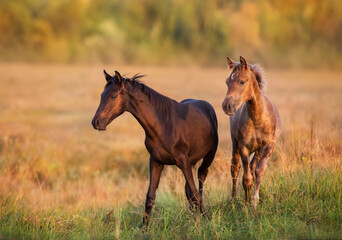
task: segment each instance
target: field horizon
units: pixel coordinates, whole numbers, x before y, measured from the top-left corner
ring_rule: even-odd
[[[151,66],[119,64],[114,67],[109,65],[88,65],[0,63],[0,182],[0,239],[156,239],[184,239],[193,238],[204,239],[251,238],[255,239],[314,238],[342,238],[342,113],[341,109],[342,71],[265,69],[268,86],[267,95],[277,104],[283,123],[282,133],[261,186],[260,206],[256,211],[244,204],[240,172],[238,187],[238,197],[236,201],[231,200],[231,178],[230,173],[231,145],[228,118],[220,108],[227,89],[225,82],[230,73],[226,68],[193,66]],[[214,106],[219,122],[219,148],[204,186],[204,205],[209,216],[207,221],[197,212],[190,214],[184,191],[184,177],[176,167],[166,167],[162,175],[149,229],[144,232],[140,230],[148,181],[148,154],[144,144],[144,132],[140,125],[129,113],[125,113],[110,124],[105,132],[94,131],[90,123],[100,101],[100,95],[105,84],[103,69],[112,75],[116,69],[123,75],[132,76],[136,73],[144,74],[143,82],[158,92],[178,101],[187,98],[204,99]]]

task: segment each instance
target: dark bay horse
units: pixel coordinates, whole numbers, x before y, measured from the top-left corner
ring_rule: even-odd
[[[134,116],[144,129],[146,134],[145,145],[150,155],[149,165],[150,167],[150,182],[146,198],[145,211],[142,225],[147,226],[153,205],[155,200],[156,192],[164,165],[175,165],[181,169],[185,177],[186,182],[185,189],[186,194],[191,210],[194,205],[200,209],[201,213],[205,214],[202,195],[204,182],[208,172],[208,168],[211,164],[216,153],[218,143],[217,124],[216,114],[212,106],[205,101],[189,99],[178,102],[160,94],[139,81],[140,75],[136,75],[131,78],[124,78],[115,70],[115,76],[111,76],[104,71],[107,82],[101,96],[100,104],[92,121],[93,127],[98,130],[105,130],[107,125],[117,117],[126,111],[130,112]],[[192,167],[203,157],[203,161],[198,170],[199,192],[196,188],[192,172]]]
[[[233,62],[228,56],[227,61],[229,69],[232,69],[231,75],[227,78],[226,83],[228,87],[228,91],[222,105],[223,111],[230,116],[230,127],[232,143],[232,152],[231,173],[233,182],[232,197],[235,198],[236,194],[236,182],[239,174],[240,166],[240,156],[242,161],[244,173],[243,178],[243,185],[245,192],[245,201],[249,202],[253,179],[255,183],[255,189],[252,198],[252,204],[255,208],[259,201],[259,193],[260,185],[266,169],[268,160],[274,151],[277,139],[280,134],[281,126],[281,121],[278,110],[269,97],[265,95],[266,82],[264,78],[262,69],[255,65],[248,64],[244,58],[240,56],[240,63]],[[254,153],[252,161],[250,163],[250,155]]]

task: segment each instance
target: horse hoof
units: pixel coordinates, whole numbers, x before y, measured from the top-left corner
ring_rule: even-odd
[[[256,209],[258,205],[259,201],[259,195],[258,194],[252,197],[252,199],[251,204],[254,209]]]
[[[203,211],[202,216],[202,217],[206,219],[207,221],[208,219],[208,217],[205,211],[204,213]]]
[[[141,232],[145,233],[146,231],[147,233],[148,228],[149,227],[143,224],[141,224],[140,227]]]
[[[148,221],[147,223],[145,222],[144,222],[140,224],[139,227],[142,232],[146,232],[148,228]]]

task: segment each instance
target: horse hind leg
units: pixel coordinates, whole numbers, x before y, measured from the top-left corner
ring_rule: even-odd
[[[199,188],[200,197],[201,205],[203,205],[203,188],[204,182],[206,179],[208,172],[208,168],[206,167],[201,167],[204,165],[201,165],[198,170],[198,174]]]
[[[185,188],[187,197],[191,206],[193,202],[197,207],[200,207],[200,199],[199,192],[196,187],[193,176],[192,171],[192,167],[190,163],[188,158],[185,156],[183,156],[178,159],[178,163],[177,165],[182,171],[185,177],[186,182],[186,186]]]
[[[207,176],[209,167],[212,163],[216,153],[216,148],[215,151],[209,152],[203,159],[203,161],[201,165],[198,170],[199,191],[200,195],[200,211],[205,215],[206,215],[205,213],[203,199],[203,186]]]
[[[203,197],[203,188],[204,182],[206,179],[208,173],[208,169],[211,165],[215,157],[218,145],[218,136],[219,135],[215,134],[213,143],[213,147],[212,150],[207,153],[206,156],[204,156],[202,163],[198,170],[199,191],[200,195],[200,211],[204,214],[202,215],[206,216],[204,208]]]
[[[267,164],[269,159],[273,153],[275,148],[275,143],[270,143],[263,151],[262,155],[260,160],[256,166],[255,173],[255,189],[254,193],[252,197],[252,204],[255,209],[258,204],[259,200],[259,194],[260,186],[261,182],[266,170]]]

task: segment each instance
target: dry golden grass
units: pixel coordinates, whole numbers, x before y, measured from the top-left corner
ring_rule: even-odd
[[[9,64],[0,64],[0,183],[0,202],[3,207],[7,201],[14,202],[16,207],[25,206],[35,210],[58,208],[77,209],[89,207],[121,206],[128,202],[143,203],[148,185],[148,155],[144,145],[144,132],[136,120],[127,112],[108,126],[106,133],[94,131],[90,123],[99,103],[100,96],[105,82],[102,72],[104,67],[109,73],[117,70],[128,76],[138,73],[146,74],[144,81],[147,85],[163,94],[180,101],[185,98],[194,98],[207,100],[213,105],[218,115],[220,143],[218,153],[210,170],[205,187],[205,194],[208,198],[211,192],[220,191],[229,196],[231,184],[230,173],[230,138],[228,117],[224,115],[221,109],[221,103],[226,92],[225,79],[229,73],[225,68],[176,67],[118,66],[85,66]],[[342,145],[342,112],[341,108],[342,96],[342,72],[266,70],[266,77],[269,82],[268,93],[278,107],[283,121],[283,129],[280,141],[266,173],[265,186],[274,180],[273,169],[288,172],[301,168],[329,167],[342,171],[341,155]],[[184,178],[175,167],[167,167],[162,176],[159,192],[169,192],[184,199]],[[313,137],[311,148],[311,122],[313,122]],[[242,197],[242,186],[239,191]]]

